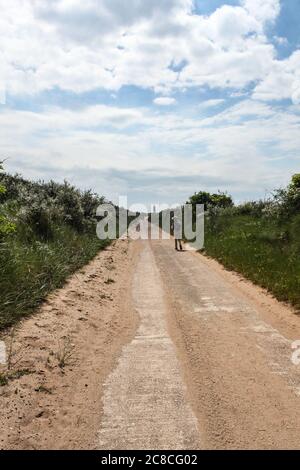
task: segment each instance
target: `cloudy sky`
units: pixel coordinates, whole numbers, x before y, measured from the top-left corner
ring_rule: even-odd
[[[116,201],[119,194],[128,194],[130,202],[162,202],[183,201],[196,190],[226,190],[238,200],[262,197],[275,187],[285,185],[293,173],[300,171],[300,0],[9,0],[0,0],[0,157],[7,157],[6,168],[11,172],[17,171],[27,177],[62,180],[66,178],[84,188],[90,187]]]

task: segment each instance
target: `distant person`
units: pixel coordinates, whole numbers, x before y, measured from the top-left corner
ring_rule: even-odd
[[[175,243],[175,250],[178,251],[183,251],[182,240],[182,221],[180,216],[176,215],[174,215],[172,219],[172,226],[174,235]],[[178,238],[179,236],[180,234],[180,238]]]

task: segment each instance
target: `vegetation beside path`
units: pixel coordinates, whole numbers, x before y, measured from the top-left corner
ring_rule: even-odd
[[[81,191],[67,183],[59,184],[52,181],[48,183],[28,181],[17,175],[13,176],[1,172],[0,177],[0,329],[14,325],[18,320],[32,312],[44,300],[48,293],[57,288],[62,286],[68,276],[91,260],[97,253],[110,242],[100,241],[96,235],[96,208],[105,200],[90,191]]]
[[[300,174],[295,174],[287,188],[276,190],[268,200],[248,202],[240,205],[234,205],[230,197],[220,197],[219,203],[214,202],[216,198],[211,199],[207,193],[199,192],[190,199],[190,203],[204,203],[207,209],[205,221],[205,243],[204,252],[219,261],[227,268],[238,272],[273,293],[277,299],[289,302],[300,309]]]

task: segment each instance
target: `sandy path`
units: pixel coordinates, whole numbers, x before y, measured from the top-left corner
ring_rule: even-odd
[[[119,241],[99,255],[93,262],[70,279],[64,288],[54,293],[36,315],[22,322],[14,338],[16,352],[22,346],[23,356],[18,359],[18,370],[28,369],[30,373],[10,381],[8,386],[0,387],[0,447],[4,449],[94,449],[117,448],[121,449],[260,448],[300,448],[300,367],[291,362],[291,341],[300,338],[300,320],[291,309],[276,301],[261,289],[224,270],[218,263],[193,252],[175,252],[172,241],[135,242]],[[72,356],[63,370],[59,367],[57,357],[67,338],[71,341]]]
[[[148,243],[144,242],[134,276],[133,289],[134,306],[140,318],[140,324],[134,339],[123,351],[117,367],[110,376],[105,384],[104,403],[104,416],[99,434],[99,448],[104,449],[186,449],[200,448],[200,437],[197,425],[197,420],[186,398],[186,388],[181,377],[180,368],[173,343],[168,333],[166,323],[166,308],[164,300],[164,294],[160,277],[154,258]]]
[[[152,242],[153,252],[164,283],[165,294],[168,300],[169,324],[171,335],[176,345],[188,387],[191,404],[197,416],[202,433],[204,447],[221,449],[238,448],[300,448],[300,367],[293,364],[291,360],[292,351],[291,340],[300,335],[299,319],[286,308],[254,286],[249,286],[233,273],[224,273],[218,264],[192,252],[176,253],[171,242]],[[286,309],[286,320],[281,319]]]
[[[50,295],[45,303],[35,315],[20,324],[14,336],[14,371],[28,370],[29,374],[10,381],[8,386],[0,387],[0,449],[94,449],[97,444],[97,434],[102,413],[101,400],[103,382],[114,367],[123,346],[132,339],[136,331],[138,319],[131,305],[131,284],[136,255],[136,246],[126,241],[118,241],[102,252],[87,266],[70,278],[64,287]],[[59,368],[59,358],[64,353],[64,349],[72,351],[64,368]],[[10,341],[10,337],[5,337],[6,344]]]

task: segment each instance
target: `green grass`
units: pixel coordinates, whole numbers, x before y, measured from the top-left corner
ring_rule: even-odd
[[[8,237],[0,245],[0,330],[12,326],[23,317],[32,313],[41,303],[50,292],[63,285],[68,276],[87,263],[102,249],[110,242],[100,241],[93,232],[89,233],[79,233],[67,225],[55,226],[53,238],[45,243],[34,238],[29,241],[25,237],[18,234]]]
[[[96,235],[96,226],[98,219],[96,215],[96,208],[106,200],[91,191],[82,191],[66,182],[62,184],[53,182],[29,181],[18,175],[11,175],[1,172],[2,166],[0,161],[0,330],[12,326],[22,318],[32,313],[51,291],[62,286],[69,275],[79,269],[91,260],[99,251],[108,245],[109,241],[100,241]]]
[[[210,256],[217,259],[228,269],[237,271],[254,282],[267,289],[280,300],[287,301],[300,309],[300,243],[299,216],[280,224],[269,218],[237,215],[227,216],[220,216],[206,221],[205,252]]]

